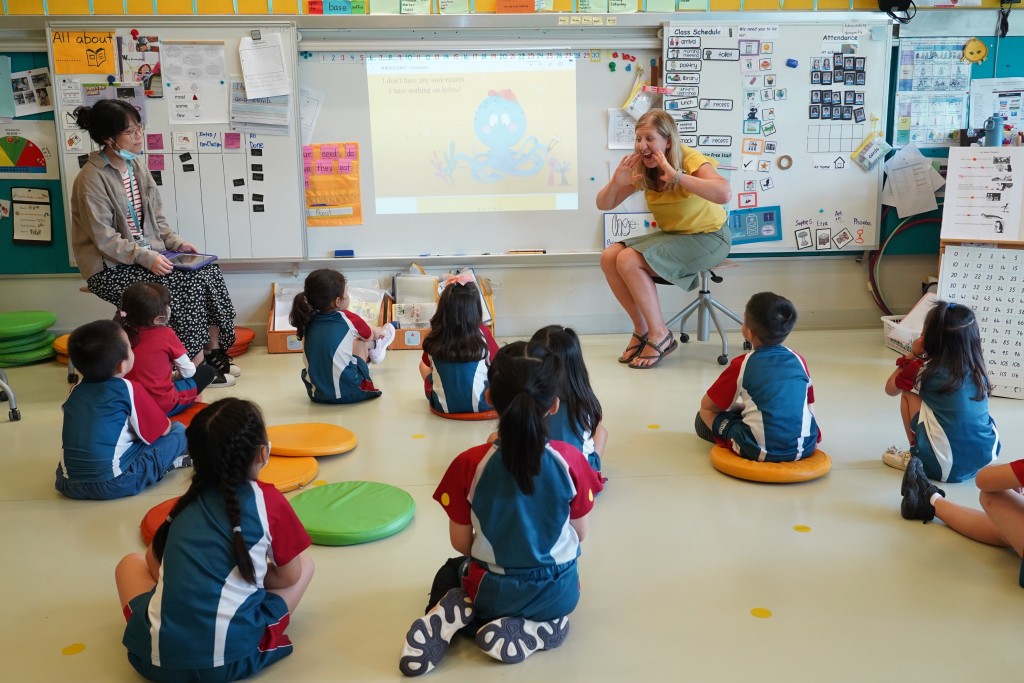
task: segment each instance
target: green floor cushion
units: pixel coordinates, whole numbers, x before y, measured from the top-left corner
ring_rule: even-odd
[[[402,489],[384,483],[361,481],[348,481],[316,487],[301,493],[289,501],[314,544],[334,546],[359,544],[388,537],[400,531],[407,526],[414,516],[415,504],[411,496]]]
[[[47,344],[45,347],[30,351],[7,353],[0,354],[0,367],[13,367],[48,359],[53,358],[56,354],[51,345]]]
[[[50,311],[13,311],[0,313],[0,340],[22,337],[41,332],[52,326],[56,321],[56,316]]]
[[[47,329],[39,332],[7,339],[0,341],[0,353],[6,353],[12,351],[17,351],[39,347],[45,343],[48,338],[52,344],[54,337]]]

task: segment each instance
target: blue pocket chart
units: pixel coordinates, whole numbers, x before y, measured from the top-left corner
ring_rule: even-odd
[[[782,219],[780,206],[769,206],[749,209],[735,210],[730,212],[728,222],[733,245],[737,245],[758,242],[782,241],[782,233],[780,227]]]

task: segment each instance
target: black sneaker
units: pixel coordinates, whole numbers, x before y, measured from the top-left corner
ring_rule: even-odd
[[[913,456],[908,463],[901,488],[903,496],[901,504],[901,515],[908,520],[920,520],[926,523],[935,518],[935,509],[931,502],[932,497],[936,492],[944,497],[944,491],[931,483],[924,471],[923,464],[919,458]]]
[[[463,588],[453,588],[446,593],[437,604],[422,617],[414,621],[407,634],[400,658],[399,669],[405,676],[412,677],[424,674],[434,669],[444,656],[454,635],[471,621],[475,610],[471,600]]]
[[[240,368],[232,363],[230,358],[223,349],[218,348],[205,352],[205,358],[206,362],[216,369],[221,374],[236,377],[240,376],[241,372]]]
[[[187,468],[192,467],[193,463],[192,457],[187,453],[185,453],[176,458],[175,459],[172,464],[172,468],[175,469]]]

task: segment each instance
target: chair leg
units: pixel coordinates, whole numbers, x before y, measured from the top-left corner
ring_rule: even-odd
[[[709,296],[708,303],[718,309],[737,323],[741,325],[743,324],[743,320],[735,313],[730,309],[713,298]]]
[[[714,306],[708,305],[707,309],[721,339],[722,343],[722,354],[719,356],[718,361],[720,365],[726,365],[728,362],[728,338],[720,323]]]
[[[700,299],[698,298],[690,303],[682,310],[666,322],[666,326],[670,328],[679,320],[679,331],[681,336],[685,336],[685,324],[690,315],[697,309],[700,304]]]

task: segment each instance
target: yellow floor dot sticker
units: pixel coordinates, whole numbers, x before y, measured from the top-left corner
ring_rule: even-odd
[[[75,643],[66,647],[61,650],[62,654],[67,655],[75,655],[81,653],[86,647],[84,643]]]
[[[794,531],[801,533],[811,532],[811,527],[804,525],[799,524],[792,527]]]
[[[772,613],[770,609],[758,607],[751,610],[751,615],[757,618],[765,619],[771,617]]]
[[[317,480],[312,483],[313,487],[317,487],[322,486],[327,484],[327,480]]]
[[[424,434],[413,434],[412,437],[414,439],[424,439],[426,435]]]
[[[648,430],[649,429],[656,430],[661,428],[661,425],[657,424],[651,424],[647,425]]]

